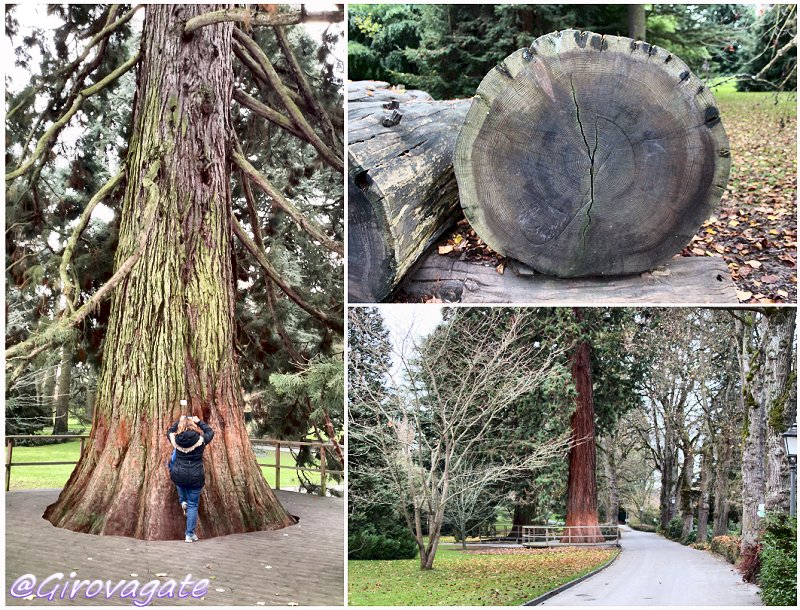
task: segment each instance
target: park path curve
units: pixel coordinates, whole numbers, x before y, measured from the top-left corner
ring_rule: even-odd
[[[621,605],[654,606],[668,605],[713,606],[746,606],[763,605],[756,586],[742,582],[741,575],[725,560],[710,552],[697,550],[666,539],[656,534],[623,528],[622,553],[609,567],[588,579],[543,602],[543,606],[598,606]]]

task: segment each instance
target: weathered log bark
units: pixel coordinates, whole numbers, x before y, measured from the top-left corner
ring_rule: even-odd
[[[385,299],[424,252],[451,223],[458,207],[458,191],[452,169],[452,158],[456,136],[469,107],[469,100],[434,102],[418,92],[399,93],[356,83],[350,86],[348,115],[350,176],[348,182],[349,205],[348,220],[348,289],[351,302],[373,302]],[[393,112],[403,115],[399,123],[392,125],[390,120]],[[400,104],[397,109],[384,109],[383,104],[391,104],[393,99]]]
[[[571,372],[576,388],[576,408],[571,420],[573,445],[570,450],[565,526],[583,526],[579,529],[569,529],[562,539],[563,543],[582,543],[603,542],[603,537],[600,531],[597,508],[596,459],[593,389],[591,366],[591,350],[589,342],[583,339],[575,347],[570,355]]]
[[[563,277],[628,274],[650,269],[678,252],[688,242],[718,202],[727,182],[730,165],[729,146],[713,96],[680,59],[657,47],[625,38],[567,30],[537,38],[530,47],[511,54],[485,77],[479,88],[457,142],[454,166],[464,213],[479,236],[496,251],[521,261],[542,272]]]
[[[43,515],[56,526],[87,533],[119,535],[151,540],[177,539],[183,536],[184,519],[165,464],[170,451],[165,428],[180,415],[179,399],[187,398],[190,412],[208,422],[217,433],[205,453],[206,484],[201,495],[198,535],[205,538],[226,534],[283,527],[294,522],[270,491],[258,466],[245,429],[234,329],[235,283],[231,266],[231,200],[228,151],[231,85],[231,23],[209,25],[184,38],[181,26],[187,19],[216,8],[199,5],[149,5],[143,29],[142,48],[127,165],[130,177],[124,199],[115,266],[121,266],[135,249],[147,217],[143,210],[158,206],[144,251],[113,296],[97,393],[92,432],[82,458],[56,502]]]
[[[71,343],[67,342],[62,347],[62,352],[55,392],[53,399],[54,422],[52,434],[57,435],[66,434],[68,430],[68,417],[69,403],[71,395],[71,383],[72,361],[73,351]]]
[[[576,278],[562,279],[532,273],[530,269],[510,259],[503,275],[498,274],[494,267],[441,255],[434,248],[420,258],[414,269],[401,281],[400,290],[413,295],[434,295],[447,302],[476,303],[530,303],[559,305],[566,302],[578,306],[593,306],[599,303],[624,305],[662,303],[678,304],[719,303],[738,303],[735,286],[725,263],[721,258],[701,257],[681,257],[670,260],[663,267],[637,275],[611,278]],[[383,241],[376,239],[373,247],[382,248]],[[352,204],[348,212],[354,213]]]

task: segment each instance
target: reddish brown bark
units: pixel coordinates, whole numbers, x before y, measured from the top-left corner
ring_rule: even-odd
[[[214,24],[182,38],[182,24],[189,18],[214,8],[200,5],[149,5],[142,33],[142,49],[128,159],[128,182],[123,206],[116,266],[121,265],[137,247],[150,210],[156,205],[156,216],[142,255],[113,297],[97,391],[92,433],[83,456],[58,499],[43,515],[55,525],[80,532],[129,536],[147,540],[182,539],[185,523],[165,462],[171,451],[165,430],[180,414],[179,399],[188,398],[190,411],[210,424],[217,434],[205,452],[206,484],[201,496],[197,534],[200,538],[283,527],[294,522],[269,489],[257,464],[245,427],[234,330],[235,285],[231,265],[231,200],[228,157],[231,78],[231,23]]]
[[[571,420],[573,444],[569,454],[569,469],[567,499],[566,531],[562,543],[581,543],[602,542],[603,538],[599,526],[597,506],[595,430],[591,366],[591,348],[587,340],[581,340],[570,355],[571,372],[577,393],[576,400],[576,408]]]

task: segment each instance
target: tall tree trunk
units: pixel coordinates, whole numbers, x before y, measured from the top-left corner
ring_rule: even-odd
[[[727,428],[723,428],[724,432],[718,445],[714,485],[714,512],[713,535],[718,536],[726,535],[728,531],[729,500],[730,476],[733,464],[733,443]]]
[[[165,428],[180,415],[179,399],[187,398],[191,412],[209,423],[217,434],[205,452],[206,483],[201,496],[198,535],[205,538],[241,532],[280,528],[295,522],[270,491],[257,464],[245,427],[234,330],[235,281],[231,266],[231,198],[228,160],[230,95],[232,86],[231,23],[213,24],[182,37],[182,24],[187,18],[215,9],[204,5],[148,5],[143,29],[133,124],[127,161],[128,175],[115,265],[118,269],[135,250],[153,204],[157,210],[144,252],[113,297],[98,385],[93,429],[82,458],[56,502],[43,515],[56,526],[87,533],[120,535],[152,540],[181,539],[185,522],[165,464],[170,450]]]
[[[674,428],[669,418],[665,418],[664,445],[663,462],[661,467],[660,510],[660,526],[662,530],[666,530],[674,514],[673,494],[675,485],[676,465],[676,436]]]
[[[602,541],[597,511],[596,464],[595,430],[592,375],[591,370],[591,349],[587,340],[581,340],[570,355],[571,370],[577,393],[575,411],[571,418],[572,434],[572,445],[569,455],[569,468],[567,496],[566,526],[584,526],[579,529],[568,530],[561,542],[585,543]],[[576,309],[576,316],[580,321],[580,312]]]
[[[698,509],[697,538],[697,542],[704,543],[707,541],[709,512],[710,508],[709,499],[711,471],[713,469],[711,447],[703,445],[702,454],[702,458],[700,480],[700,493]]]
[[[749,353],[748,340],[753,327],[749,324],[737,323],[741,335],[740,350],[740,365],[742,378],[744,405],[748,422],[747,435],[744,443],[742,463],[743,511],[742,518],[742,547],[743,553],[756,545],[760,536],[761,519],[758,515],[759,504],[766,504],[767,486],[766,456],[767,442],[767,411],[777,407],[783,410],[787,396],[786,385],[791,366],[792,346],[795,310],[776,309],[760,315],[757,324],[759,344],[756,353]]]
[[[693,528],[693,513],[692,490],[694,458],[693,446],[686,433],[682,445],[684,457],[681,470],[680,485],[680,508],[682,524],[682,528],[681,539],[685,541],[688,537]]]
[[[40,397],[40,403],[42,407],[42,412],[53,413],[53,402],[57,376],[57,371],[55,366],[48,366],[45,371],[45,377],[43,381]]]
[[[628,15],[629,37],[636,40],[646,41],[646,16],[645,5],[641,4],[628,4]]]
[[[72,345],[68,342],[63,345],[55,393],[53,397],[54,420],[53,431],[54,436],[68,433],[69,404],[71,395],[71,383],[72,361],[73,352]]]

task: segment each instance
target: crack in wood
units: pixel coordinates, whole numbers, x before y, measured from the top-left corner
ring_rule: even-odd
[[[576,116],[580,131],[585,144],[590,163],[590,200],[586,212],[587,221],[583,228],[582,235],[582,241],[585,248],[586,235],[591,223],[591,211],[594,200],[594,164],[598,143],[599,135],[598,130],[597,117],[595,117],[595,145],[593,151],[589,146],[580,117],[580,111],[574,86],[574,82],[572,76],[570,76],[570,82],[573,99],[576,109]]]

